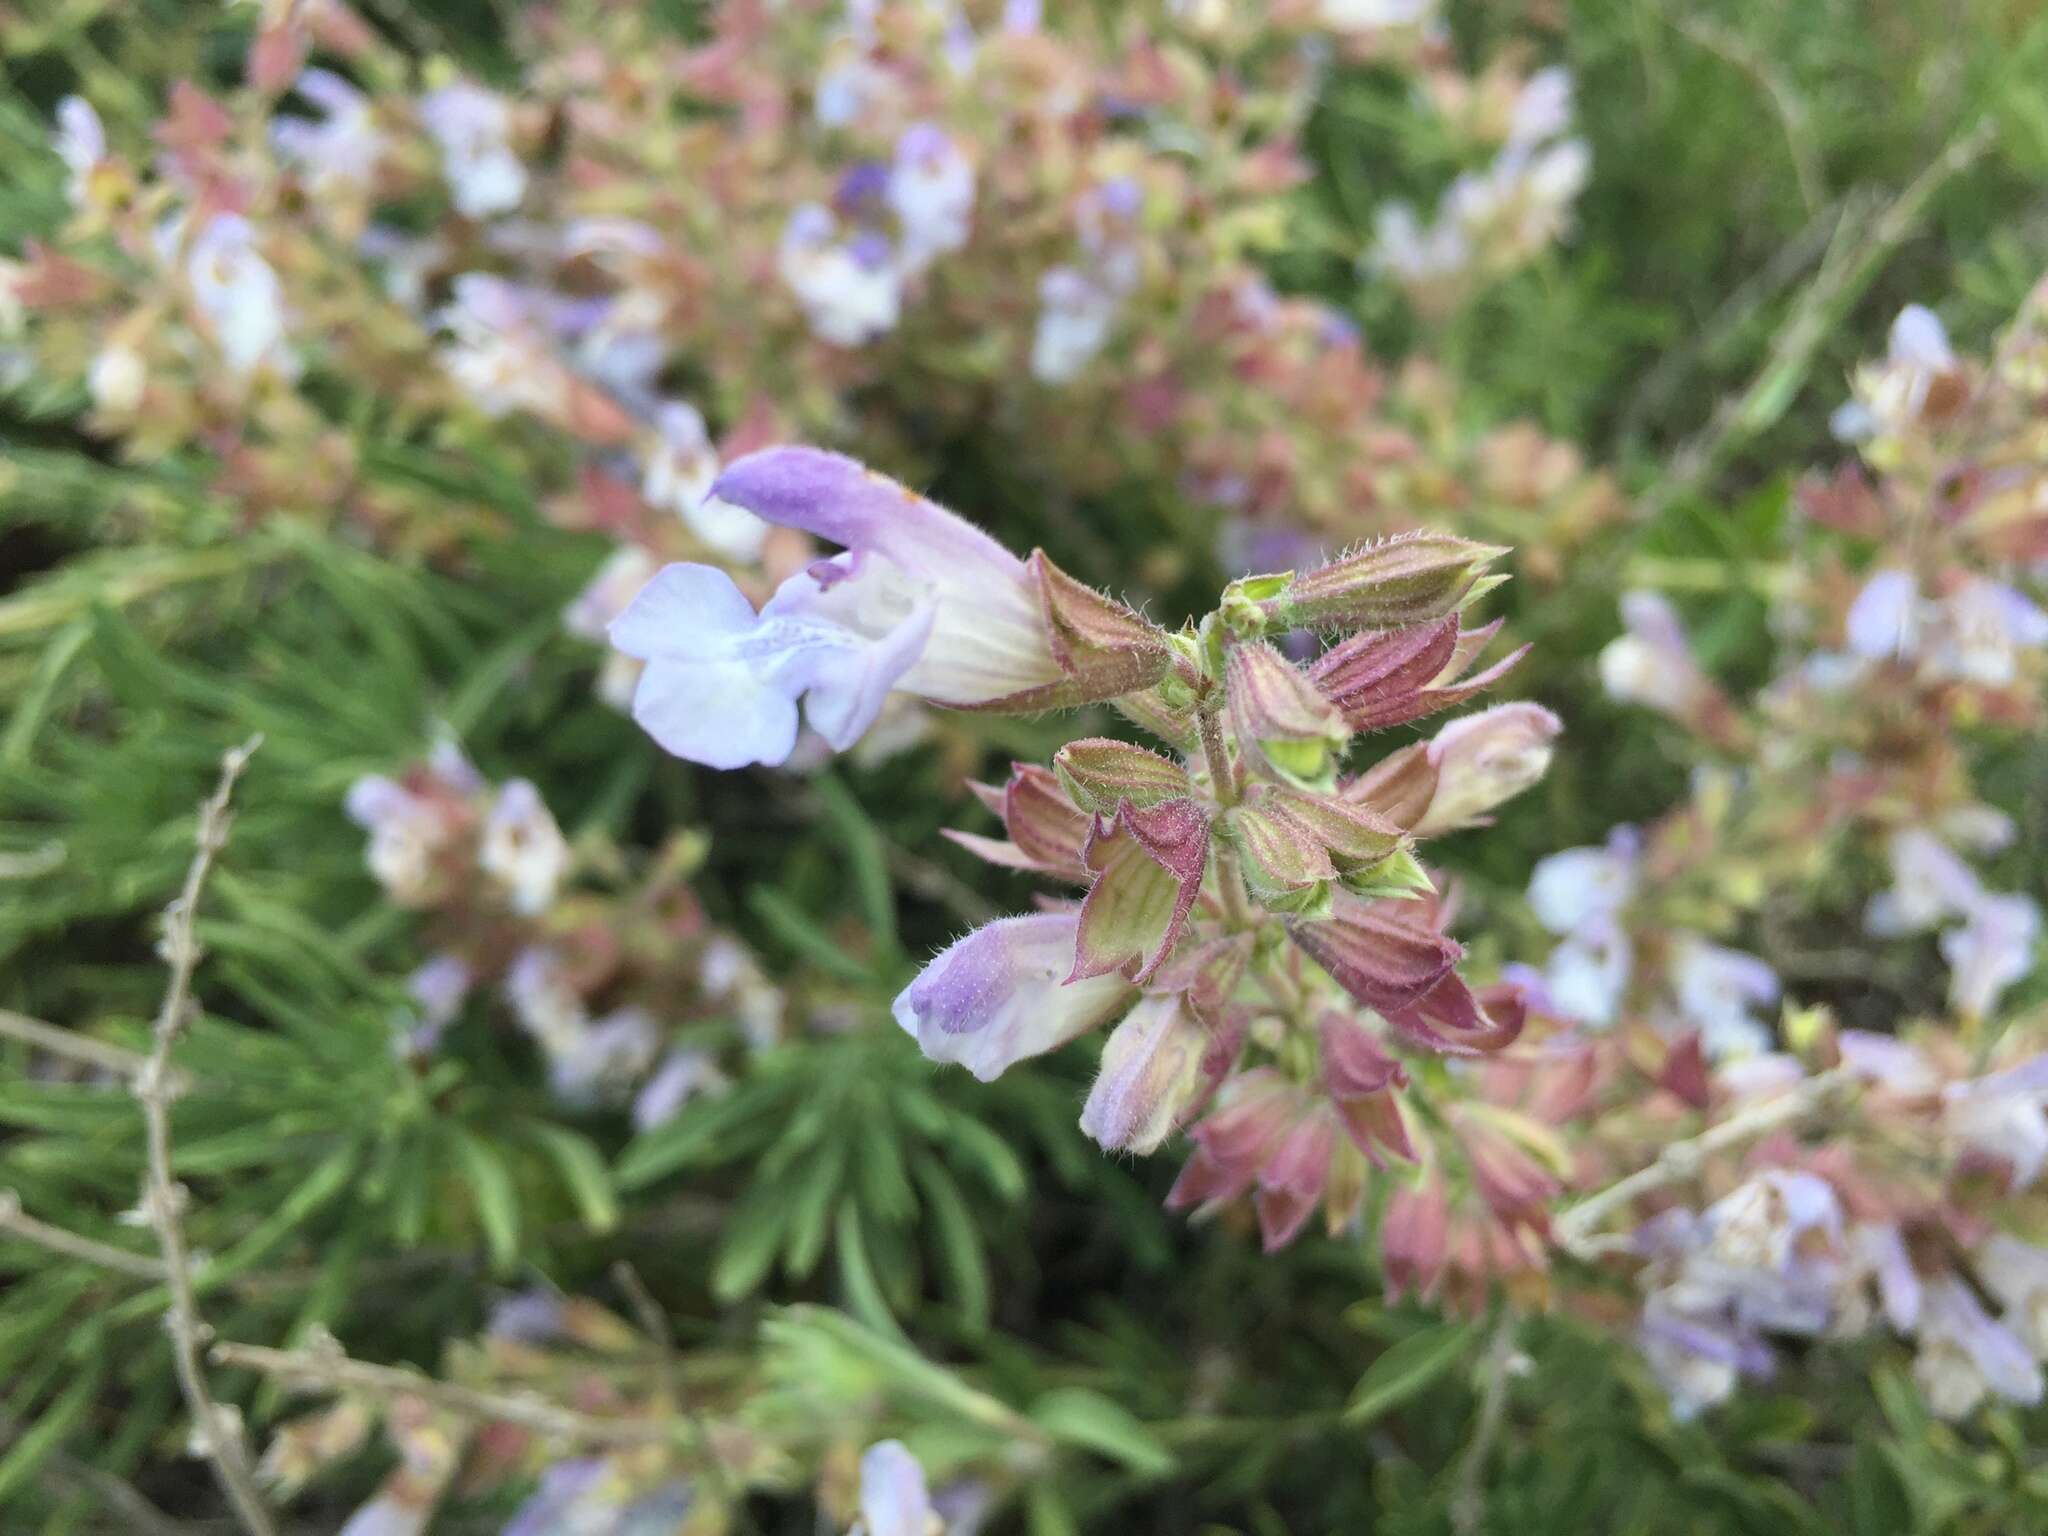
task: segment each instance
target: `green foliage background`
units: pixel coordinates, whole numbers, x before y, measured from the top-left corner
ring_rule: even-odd
[[[0,881],[0,1006],[138,1045],[161,984],[152,924],[187,863],[194,807],[227,745],[264,734],[204,922],[203,1020],[180,1059],[201,1086],[177,1117],[194,1242],[215,1252],[206,1304],[224,1336],[271,1341],[328,1326],[362,1356],[435,1364],[445,1340],[475,1331],[496,1289],[536,1277],[618,1302],[608,1266],[630,1259],[693,1349],[763,1346],[823,1391],[860,1351],[795,1303],[843,1307],[862,1340],[911,1339],[1076,1446],[1003,1529],[1172,1532],[1444,1531],[1485,1328],[1383,1305],[1366,1251],[1312,1242],[1278,1260],[1159,1211],[1170,1167],[1105,1160],[1073,1127],[1090,1047],[986,1087],[930,1069],[886,1019],[886,1001],[922,956],[977,912],[1024,899],[934,836],[956,812],[922,758],[812,783],[692,773],[590,697],[591,652],[559,637],[556,616],[604,554],[540,516],[525,466],[465,440],[381,443],[373,471],[488,510],[511,534],[476,540],[460,576],[387,561],[292,519],[243,528],[199,462],[122,467],[75,425],[82,402],[27,382],[0,399],[0,855],[40,873]],[[2030,0],[1567,0],[1556,15],[1596,170],[1575,238],[1431,337],[1354,263],[1380,198],[1441,186],[1446,155],[1387,80],[1361,70],[1338,81],[1309,134],[1318,172],[1271,270],[1356,312],[1381,353],[1426,347],[1464,380],[1475,420],[1531,415],[1621,473],[1657,515],[1606,537],[1565,592],[1517,582],[1508,622],[1540,646],[1526,682],[1570,727],[1552,780],[1484,841],[1450,845],[1481,888],[1518,886],[1536,856],[1662,809],[1683,787],[1655,723],[1599,698],[1589,660],[1615,629],[1612,597],[1651,561],[1688,571],[1688,616],[1724,679],[1754,682],[1767,659],[1757,575],[1783,556],[1791,474],[1830,455],[1824,419],[1902,301],[1933,303],[1965,349],[1983,341],[2048,265],[2048,31]],[[415,756],[434,720],[452,725],[488,775],[535,778],[567,830],[646,844],[673,827],[713,829],[701,891],[802,997],[852,1009],[857,1028],[783,1049],[731,1093],[637,1142],[620,1118],[564,1114],[520,1041],[472,1024],[424,1076],[392,1059],[388,1023],[417,954],[407,918],[380,903],[339,802],[353,777]],[[1967,1433],[1930,1424],[1895,1367],[1830,1352],[1700,1425],[1676,1425],[1638,1362],[1591,1331],[1560,1321],[1532,1330],[1486,1501],[1492,1533],[1984,1533],[2048,1529],[2048,1484],[2026,1419],[2000,1412]],[[108,1529],[90,1469],[135,1479],[164,1506],[204,1519],[213,1494],[167,1436],[177,1407],[151,1290],[0,1241],[0,1525],[27,1533]],[[44,147],[53,102],[83,84],[122,131],[153,117],[170,79],[232,80],[248,20],[212,6],[20,0],[0,13],[0,245],[13,250],[62,219],[61,169]],[[0,1181],[47,1218],[121,1245],[140,1170],[140,1123],[125,1095],[33,1078],[16,1046],[0,1047]],[[1053,526],[972,440],[946,445],[936,493],[1102,585],[1125,588],[1159,543],[1206,549],[1163,486],[1134,486]],[[447,1],[370,7],[377,25],[502,77],[501,12]],[[1952,145],[1981,130],[1985,146],[1895,243],[1880,238],[1881,212]],[[1728,400],[1747,402],[1703,474],[1689,483],[1672,468]],[[366,1465],[297,1513],[304,1530],[331,1530],[378,1470]],[[1060,739],[1062,723],[988,726],[988,754],[1032,755]],[[1472,4],[1453,13],[1473,49],[1525,24]],[[762,1530],[812,1530],[802,1499],[756,1501]],[[1815,341],[1787,355],[1787,330],[1820,292]],[[494,1529],[492,1510],[469,1510],[436,1529]],[[244,1381],[255,1416],[278,1401]]]

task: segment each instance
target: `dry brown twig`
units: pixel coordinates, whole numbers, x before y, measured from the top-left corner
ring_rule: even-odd
[[[258,1488],[237,1423],[219,1406],[209,1387],[199,1349],[209,1331],[199,1315],[189,1253],[181,1227],[185,1191],[172,1176],[170,1109],[178,1093],[169,1059],[193,1012],[192,979],[201,952],[196,935],[196,911],[208,874],[227,841],[231,820],[228,809],[234,786],[261,740],[258,736],[224,756],[217,788],[200,808],[195,854],[178,897],[166,908],[161,951],[170,975],[154,1025],[152,1050],[134,1077],[134,1093],[142,1108],[146,1130],[147,1172],[141,1208],[158,1241],[169,1299],[166,1318],[178,1380],[206,1456],[227,1499],[251,1536],[276,1536],[276,1528]]]
[[[151,1282],[165,1279],[164,1265],[158,1258],[116,1247],[37,1219],[24,1211],[18,1193],[10,1189],[0,1189],[0,1229],[58,1254]]]
[[[544,1436],[588,1445],[622,1447],[674,1443],[675,1427],[655,1420],[599,1416],[568,1408],[532,1394],[496,1392],[438,1380],[411,1368],[378,1365],[350,1358],[328,1337],[304,1349],[289,1351],[231,1342],[214,1345],[209,1356],[219,1366],[252,1370],[304,1389],[361,1392],[387,1400],[409,1396],[473,1421],[511,1423]]]

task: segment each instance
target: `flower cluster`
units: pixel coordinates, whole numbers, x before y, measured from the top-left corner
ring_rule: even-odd
[[[666,1120],[694,1095],[719,1091],[727,1082],[720,1057],[773,1044],[782,1029],[781,1000],[742,945],[712,927],[685,882],[697,853],[684,838],[657,857],[639,887],[612,893],[581,889],[578,877],[580,859],[531,783],[517,779],[492,787],[451,743],[396,778],[373,774],[356,780],[347,796],[346,811],[369,835],[366,864],[394,904],[423,913],[432,954],[408,980],[410,1002],[396,1046],[409,1055],[428,1055],[478,992],[496,991],[547,1061],[551,1087],[569,1105],[590,1106],[630,1097],[634,1121],[643,1129]]]
[[[84,99],[65,101],[54,138],[74,216],[59,240],[0,270],[0,318],[21,326],[38,370],[88,393],[92,426],[138,460],[192,454],[247,521],[310,512],[448,560],[503,512],[375,449],[377,439],[412,435],[538,487],[551,518],[607,537],[618,550],[568,620],[584,636],[612,617],[643,573],[674,558],[714,559],[742,582],[774,586],[806,552],[701,492],[722,459],[783,436],[860,442],[867,454],[912,467],[955,431],[989,425],[1079,492],[1110,493],[1137,481],[1223,519],[1226,561],[1380,534],[1420,518],[1494,523],[1566,548],[1617,507],[1608,483],[1527,425],[1474,441],[1441,377],[1423,367],[1389,378],[1342,312],[1272,291],[1257,267],[1303,174],[1293,145],[1332,49],[1426,78],[1432,98],[1469,94],[1474,131],[1556,156],[1570,87],[1556,70],[1539,73],[1504,107],[1500,71],[1460,85],[1431,17],[1290,4],[1263,14],[1171,5],[1106,19],[1027,6],[830,5],[717,7],[710,38],[688,43],[633,9],[589,3],[527,14],[513,38],[526,78],[504,95],[437,65],[421,71],[337,2],[258,32],[244,89],[219,97],[183,83],[147,157],[114,144]],[[1500,172],[1496,200],[1526,201]]]
[[[1172,751],[1099,736],[1068,743],[1048,767],[1018,764],[1007,784],[979,790],[1008,837],[959,839],[988,860],[1083,888],[1082,897],[986,925],[944,950],[896,1000],[895,1015],[932,1059],[962,1064],[983,1080],[1114,1020],[1080,1125],[1106,1148],[1150,1152],[1186,1123],[1197,1146],[1171,1202],[1216,1210],[1250,1193],[1269,1248],[1290,1241],[1320,1205],[1334,1231],[1358,1218],[1371,1168],[1438,1157],[1401,1105],[1421,1090],[1402,1061],[1498,1051],[1518,1035],[1523,1007],[1514,988],[1472,988],[1456,970],[1463,949],[1445,933],[1454,912],[1414,852],[1422,839],[1474,825],[1545,772],[1558,722],[1539,706],[1510,703],[1464,718],[1354,774],[1345,769],[1356,736],[1425,718],[1469,700],[1502,677],[1520,653],[1474,670],[1498,626],[1462,627],[1502,550],[1439,534],[1398,537],[1304,571],[1240,579],[1202,623],[1170,633],[1067,575],[1040,551],[1022,561],[958,517],[850,460],[811,449],[785,447],[735,462],[711,489],[714,496],[847,547],[785,583],[758,613],[716,568],[677,565],[660,572],[612,628],[614,643],[645,662],[635,716],[668,750],[717,767],[783,760],[795,744],[799,711],[834,746],[851,746],[896,690],[951,708],[1019,713],[1109,703]],[[1474,1131],[1458,1140],[1503,1220],[1541,1220],[1513,1139]],[[1310,632],[1334,641],[1304,666],[1274,642]]]

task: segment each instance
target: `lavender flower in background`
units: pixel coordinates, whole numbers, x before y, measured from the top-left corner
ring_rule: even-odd
[[[279,153],[301,169],[315,193],[368,189],[372,184],[387,138],[377,126],[370,99],[339,75],[325,69],[307,69],[297,79],[293,90],[320,112],[316,119],[280,118],[271,124],[271,138]]]
[[[969,239],[975,195],[975,174],[972,166],[955,142],[934,123],[917,123],[904,130],[897,143],[884,195],[900,226],[900,260],[906,273],[920,272],[939,256],[963,248]]]
[[[283,288],[274,270],[257,250],[254,226],[238,215],[218,214],[208,219],[191,241],[184,270],[197,307],[231,371],[244,376],[265,368],[287,379],[297,375],[299,360],[288,346]]]
[[[903,273],[885,237],[872,229],[844,237],[833,211],[819,204],[806,204],[792,212],[780,243],[778,267],[782,279],[796,297],[816,338],[844,349],[861,346],[895,329],[901,315]]]
[[[521,203],[527,187],[527,171],[511,146],[512,116],[510,105],[501,96],[470,83],[458,81],[421,97],[418,108],[421,122],[442,151],[444,175],[457,209],[465,218],[481,219],[509,212]]]

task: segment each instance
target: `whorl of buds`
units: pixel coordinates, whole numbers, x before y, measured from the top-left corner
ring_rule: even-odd
[[[1226,693],[1231,723],[1240,746],[1256,754],[1273,772],[1290,779],[1311,782],[1327,777],[1352,734],[1341,710],[1318,690],[1312,680],[1268,643],[1253,640],[1231,646],[1226,662]]]

